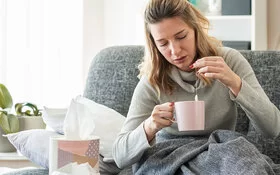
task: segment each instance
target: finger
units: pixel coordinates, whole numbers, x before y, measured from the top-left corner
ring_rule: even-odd
[[[193,67],[196,68],[201,68],[207,66],[219,67],[223,67],[223,63],[224,65],[223,61],[219,61],[207,60],[200,60],[202,61],[198,61],[193,64]]]
[[[223,79],[223,77],[220,73],[206,72],[208,73],[204,73],[204,76],[208,78],[211,78],[221,80]]]
[[[154,108],[156,108],[156,110],[161,111],[173,111],[174,106],[174,102],[168,102],[160,105],[158,105]]]
[[[173,123],[171,119],[167,119],[166,117],[152,117],[151,120],[152,122],[154,127],[153,128],[157,129],[155,130],[160,130],[162,128],[172,125]]]
[[[173,123],[176,123],[176,120],[174,118],[170,119],[171,118],[162,117],[167,120],[168,120]]]
[[[205,61],[218,61],[223,60],[223,58],[219,56],[206,56],[208,57],[203,57],[197,60],[196,62]]]
[[[157,122],[163,119],[168,120],[172,120],[173,118],[173,110],[167,111],[169,110],[161,110],[157,109],[160,107],[157,107],[152,114],[152,115],[154,119]]]
[[[159,111],[156,116],[156,117],[161,118],[165,118],[168,119],[166,118],[171,119],[173,118],[173,112],[167,111]]]
[[[175,121],[173,118],[172,116],[172,118],[162,117],[163,118],[159,118],[161,119],[157,122],[161,124],[159,125],[163,125],[161,126],[164,127],[172,125]]]
[[[207,66],[200,68],[198,71],[198,73],[218,73],[222,72],[222,69],[218,67],[208,66]]]

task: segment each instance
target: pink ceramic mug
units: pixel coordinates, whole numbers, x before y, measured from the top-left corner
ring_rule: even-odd
[[[175,102],[175,116],[178,126],[178,130],[181,131],[201,130],[204,130],[205,126],[205,108],[204,101],[178,101],[180,102]]]

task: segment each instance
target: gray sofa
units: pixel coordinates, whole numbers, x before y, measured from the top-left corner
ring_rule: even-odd
[[[139,72],[137,68],[144,54],[144,46],[116,46],[114,47],[110,47],[103,50],[94,57],[90,67],[84,92],[84,96],[96,102],[107,106],[117,111],[123,115],[126,116],[133,92],[138,80],[137,76]],[[280,65],[280,51],[240,51],[252,66],[261,85],[273,103],[280,109],[280,91],[279,87],[280,83],[280,69],[278,68]],[[280,163],[280,137],[274,140],[265,138],[251,125],[244,112],[239,107],[239,115],[236,127],[236,130],[242,133],[248,137],[248,139],[255,143],[255,144],[261,152],[267,155],[276,163]],[[47,174],[47,170],[26,170],[16,174]],[[132,174],[125,171],[123,171],[119,174]]]
[[[84,93],[86,97],[114,109],[122,114],[126,116],[133,91],[138,81],[137,76],[139,72],[137,68],[144,54],[144,46],[117,46],[104,49],[100,53],[96,55],[92,63],[89,71]],[[280,109],[280,51],[240,51],[249,62],[253,68],[258,79],[263,88],[272,102]],[[238,107],[239,115],[236,127],[236,131],[240,132],[247,136],[258,148],[261,152],[269,156],[276,163],[280,163],[280,137],[274,140],[265,138],[251,125],[243,110]]]

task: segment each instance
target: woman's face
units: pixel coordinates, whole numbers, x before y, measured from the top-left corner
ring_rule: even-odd
[[[157,23],[149,25],[151,34],[160,53],[164,56],[167,61],[181,70],[186,71],[192,71],[189,67],[193,62],[194,58],[196,54],[195,39],[195,35],[194,30],[190,27],[179,17],[173,17],[171,18],[167,18]]]

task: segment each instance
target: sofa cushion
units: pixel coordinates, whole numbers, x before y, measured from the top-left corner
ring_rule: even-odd
[[[270,51],[241,51],[241,52],[251,65],[254,71],[259,82],[269,98],[271,102],[275,104],[278,109],[280,108],[280,91],[279,87],[280,81],[280,69],[278,68],[280,64],[280,52]],[[276,163],[280,163],[280,136],[275,139],[267,138],[261,135],[261,134],[250,122],[248,129],[248,133],[247,135],[251,141],[253,141],[258,148],[262,153],[268,155]],[[243,111],[238,115],[245,113]]]
[[[278,109],[280,108],[280,91],[279,87],[280,81],[280,68],[279,70],[280,62],[280,52],[272,51],[241,51],[241,52],[251,65],[253,69],[260,84],[264,90],[271,101],[275,104]]]
[[[270,157],[274,162],[275,163],[279,164],[280,162],[280,151],[279,153],[280,147],[280,138],[279,136],[275,139],[265,137],[259,132],[251,125],[250,124],[249,130],[247,135],[249,140],[257,147],[260,152]]]
[[[86,85],[83,96],[92,100],[97,103],[102,104],[106,106],[115,110],[125,116],[127,115],[128,110],[132,95],[135,88],[139,80],[136,76],[139,74],[138,67],[144,54],[144,46],[116,46],[107,48],[99,52],[94,58],[91,64],[88,75]]]

